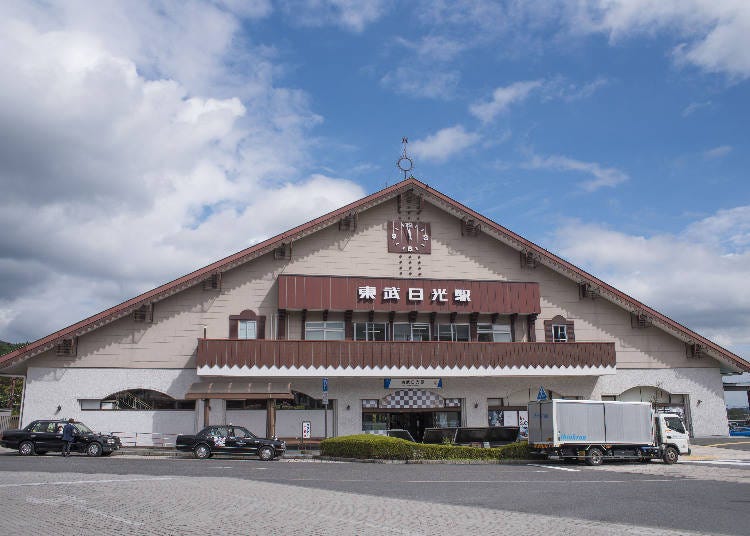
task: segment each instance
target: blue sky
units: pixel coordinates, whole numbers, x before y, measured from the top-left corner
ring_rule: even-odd
[[[750,355],[750,208],[747,176],[749,147],[750,3],[743,0],[557,0],[521,2],[304,0],[215,2],[3,2],[0,6],[0,88],[0,128],[6,142],[0,150],[0,223],[7,231],[0,239],[0,339],[16,341],[36,338],[400,179],[395,164],[407,135],[417,178],[582,267],[749,359]]]

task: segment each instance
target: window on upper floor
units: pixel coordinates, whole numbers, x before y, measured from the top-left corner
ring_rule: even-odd
[[[257,339],[257,321],[253,320],[238,320],[238,339]]]
[[[477,324],[477,340],[480,342],[512,342],[511,329],[511,325],[501,324],[483,324]]]
[[[560,315],[556,315],[550,320],[545,320],[544,324],[545,342],[553,342],[557,343],[576,342],[576,338],[574,332],[574,322]]]
[[[388,340],[388,323],[364,322],[354,323],[354,340],[365,341],[384,341]]]
[[[431,337],[430,323],[393,323],[393,341],[429,341]]]
[[[470,331],[469,324],[437,324],[437,340],[442,341],[470,341]]]
[[[345,340],[345,322],[341,321],[309,321],[305,323],[305,340]]]
[[[245,310],[238,314],[229,316],[229,339],[265,339],[265,324],[266,316],[257,314],[251,310]]]
[[[552,336],[553,342],[568,342],[567,329],[567,325],[556,325],[552,324]]]

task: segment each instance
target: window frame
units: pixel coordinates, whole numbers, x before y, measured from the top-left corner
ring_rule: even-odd
[[[513,342],[513,336],[511,326],[510,324],[488,323],[477,323],[477,342]],[[480,340],[482,335],[487,335],[489,334],[493,340],[489,341],[484,341]],[[498,340],[500,335],[507,335],[507,340]]]
[[[237,334],[237,339],[244,340],[256,340],[258,337],[258,320],[242,319],[238,319],[237,322],[238,333]],[[253,327],[254,336],[250,337],[247,336],[247,329],[251,324]],[[244,333],[245,336],[243,336],[243,329]]]
[[[353,322],[353,340],[358,341],[381,342],[390,340],[389,326],[389,322],[366,322]],[[382,326],[384,335],[384,339],[375,339],[370,336],[374,332],[373,328],[376,326]],[[358,326],[364,326],[364,332],[365,338],[358,338]]]
[[[432,327],[430,323],[422,322],[394,322],[393,327],[392,340],[395,342],[423,342],[432,340]],[[409,339],[396,339],[396,326],[409,326]],[[422,329],[426,328],[427,332],[427,339],[414,340],[415,328]]]
[[[552,343],[565,343],[569,341],[568,334],[568,328],[567,324],[551,324],[552,334]]]
[[[442,323],[436,325],[437,336],[436,340],[444,342],[471,342],[471,328],[469,323]],[[465,328],[466,332],[466,338],[459,339],[457,329],[457,328]],[[450,339],[446,338],[441,338],[442,333],[442,328],[448,328]]]
[[[323,341],[346,340],[346,321],[305,321],[305,340],[316,341]],[[322,338],[311,338],[310,333],[322,333]],[[328,336],[330,334],[340,334],[340,337],[336,337],[332,338]],[[320,325],[320,327],[312,325]]]

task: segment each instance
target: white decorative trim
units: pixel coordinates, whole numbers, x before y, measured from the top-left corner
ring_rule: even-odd
[[[308,368],[292,367],[202,366],[197,368],[197,375],[202,376],[265,377],[385,377],[389,376],[410,377],[420,377],[431,375],[446,377],[503,377],[526,376],[593,376],[612,375],[616,373],[616,366],[580,367],[559,367],[555,366],[533,367],[460,367],[453,368],[433,367],[332,367],[312,367]]]

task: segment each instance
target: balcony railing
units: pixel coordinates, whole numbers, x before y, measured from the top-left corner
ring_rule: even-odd
[[[358,368],[418,368],[453,369],[457,368],[556,367],[560,368],[581,367],[616,367],[615,343],[591,342],[558,343],[522,342],[492,343],[486,342],[385,342],[337,341],[261,340],[199,339],[197,351],[197,367],[259,367],[297,369],[324,368],[342,369]]]

